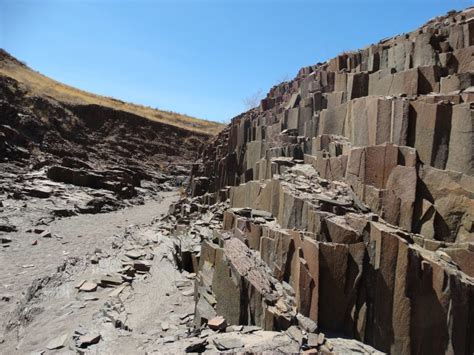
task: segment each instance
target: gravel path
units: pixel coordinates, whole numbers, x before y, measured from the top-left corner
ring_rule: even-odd
[[[177,192],[163,192],[160,200],[147,200],[144,205],[135,206],[108,213],[68,217],[56,220],[43,228],[51,233],[51,237],[45,238],[34,232],[26,232],[33,226],[22,225],[18,232],[7,233],[8,237],[12,240],[8,247],[0,247],[0,318],[2,322],[0,330],[0,354],[24,353],[46,350],[45,346],[51,338],[65,332],[70,334],[82,324],[90,322],[103,303],[99,301],[110,293],[111,289],[100,289],[91,297],[78,294],[74,286],[81,279],[104,273],[120,266],[120,260],[115,256],[120,250],[113,250],[114,242],[121,240],[129,234],[143,233],[146,237],[146,229],[153,219],[167,212],[170,204],[178,198]],[[99,256],[100,262],[96,264],[91,263],[91,258],[95,255]]]

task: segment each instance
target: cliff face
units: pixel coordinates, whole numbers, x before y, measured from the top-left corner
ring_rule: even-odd
[[[315,321],[320,329],[353,337],[384,351],[394,353],[472,353],[474,349],[474,178],[474,14],[473,8],[434,19],[415,31],[386,40],[356,52],[344,53],[326,62],[301,69],[296,78],[273,87],[258,107],[239,116],[204,149],[201,164],[195,164],[191,189],[196,207],[230,198],[230,209],[224,212],[222,226],[202,247],[199,263],[193,266],[198,271],[197,310],[210,307],[234,324],[257,324],[269,329],[284,329],[298,322],[296,313]],[[272,298],[254,273],[242,270],[242,264],[258,263],[235,257],[236,238],[240,239],[242,248],[253,249],[257,254],[246,253],[248,259],[263,259],[276,281],[291,286],[293,296]],[[215,298],[215,304],[206,304],[209,293]]]
[[[249,181],[267,179],[280,172],[279,162],[274,159],[282,156],[304,161],[317,169],[321,177],[332,180],[343,180],[349,183],[360,199],[389,222],[432,239],[444,241],[474,241],[469,225],[473,217],[469,211],[473,208],[469,185],[474,174],[473,118],[474,80],[474,34],[473,9],[435,19],[413,32],[390,39],[356,52],[343,54],[325,63],[301,69],[295,79],[272,88],[259,107],[233,119],[231,124],[207,148],[203,155],[204,164],[202,174],[210,178],[210,189],[215,192],[228,185],[232,186]],[[411,208],[400,217],[395,199],[401,192],[393,184],[400,183],[400,179],[390,175],[397,166],[407,167],[394,171],[407,180],[407,175],[399,172],[414,170],[419,181]],[[439,179],[428,179],[435,174],[438,178],[457,182],[456,187],[445,187],[443,192],[435,183]],[[455,204],[446,192],[454,189],[458,200]],[[414,159],[406,159],[408,153]]]

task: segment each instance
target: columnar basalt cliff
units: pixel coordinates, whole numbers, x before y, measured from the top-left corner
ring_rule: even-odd
[[[474,350],[474,8],[433,19],[416,31],[385,40],[358,51],[344,53],[326,62],[301,69],[296,78],[273,87],[258,107],[236,117],[202,152],[202,163],[194,166],[190,201],[183,200],[173,208],[184,220],[196,212],[216,211],[216,206],[230,206],[222,215],[222,225],[210,224],[211,232],[198,232],[204,241],[198,253],[194,250],[186,267],[197,272],[195,300],[197,325],[219,314],[231,324],[255,324],[269,330],[285,330],[293,324],[304,325],[311,321],[321,330],[358,339],[384,352],[427,354],[449,353],[472,354]]]

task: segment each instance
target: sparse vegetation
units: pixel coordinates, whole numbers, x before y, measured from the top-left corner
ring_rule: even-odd
[[[260,100],[264,97],[263,96],[262,90],[258,90],[257,92],[243,99],[243,103],[244,103],[246,109],[249,110],[256,107],[260,104]]]
[[[129,112],[146,118],[151,120],[165,123],[193,131],[210,135],[216,134],[222,130],[223,126],[221,123],[195,118],[190,116],[169,111],[165,111],[156,109],[142,105],[133,104],[109,97],[102,96],[94,94],[63,84],[45,76],[27,67],[24,63],[17,60],[1,49],[0,50],[0,75],[4,75],[10,77],[27,86],[33,95],[48,97],[61,102],[80,105],[93,104],[109,107],[115,109]]]

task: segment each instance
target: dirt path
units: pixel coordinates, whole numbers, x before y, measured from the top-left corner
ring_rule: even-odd
[[[25,232],[26,227],[8,235],[12,240],[9,247],[0,249],[0,296],[0,317],[3,328],[0,332],[0,354],[23,353],[46,350],[46,345],[55,335],[67,333],[69,338],[81,324],[90,322],[103,305],[103,301],[110,293],[112,289],[100,288],[92,294],[80,293],[74,287],[79,280],[96,278],[121,268],[118,256],[125,251],[124,247],[131,249],[135,246],[125,239],[150,238],[155,236],[148,226],[153,219],[167,212],[170,204],[178,198],[176,192],[162,193],[162,200],[147,200],[144,205],[130,207],[118,211],[93,215],[82,215],[64,218],[54,221],[46,227],[51,233],[51,238],[42,238],[38,234]]]

